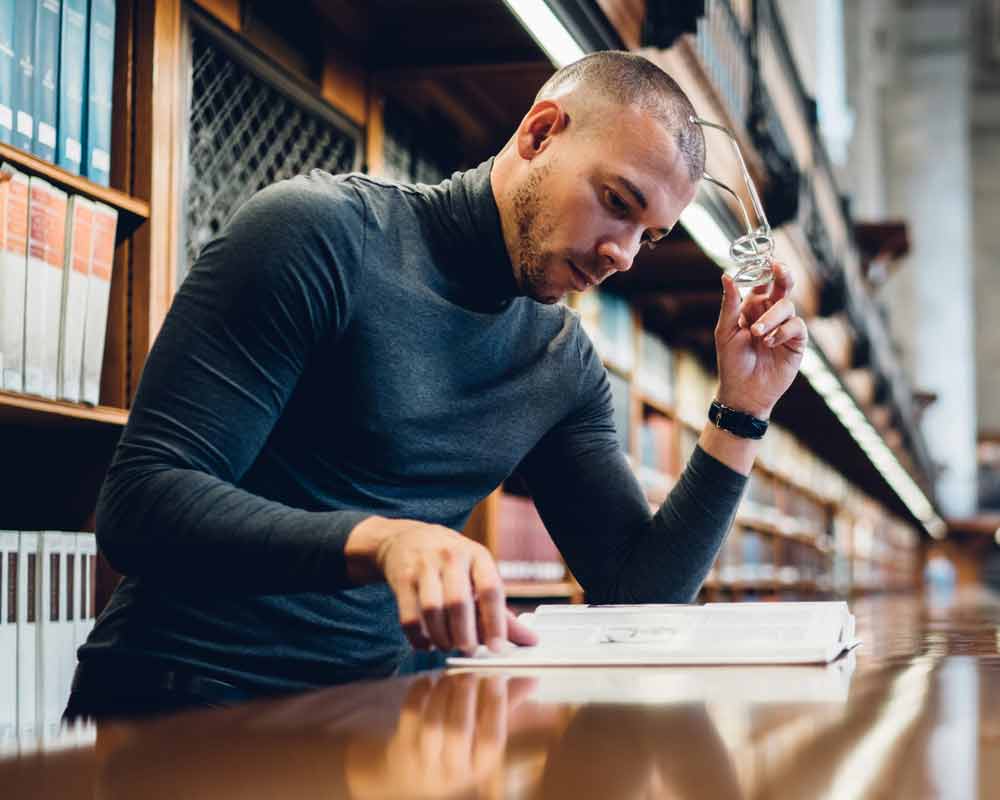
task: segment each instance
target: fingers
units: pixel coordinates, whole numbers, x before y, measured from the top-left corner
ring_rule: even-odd
[[[736,331],[740,312],[741,300],[738,289],[729,274],[722,274],[723,296],[717,328],[717,334],[724,336],[730,335]]]
[[[763,313],[751,327],[751,334],[756,339],[763,339],[766,345],[771,346],[770,337],[775,330],[785,322],[795,316],[794,306],[789,299],[784,298]]]
[[[744,329],[752,325],[769,309],[786,297],[795,285],[794,276],[786,266],[772,261],[772,267],[774,279],[771,283],[755,286],[747,295],[740,310],[737,324],[740,329]]]
[[[525,646],[531,646],[538,643],[538,635],[535,631],[519,621],[513,613],[507,610],[507,625],[509,641],[515,644]]]
[[[420,600],[416,587],[417,583],[416,578],[412,580],[405,580],[396,585],[395,590],[401,625],[405,635],[415,649],[421,650],[430,648],[431,642],[429,633],[424,623]]]
[[[478,645],[475,628],[475,611],[473,601],[469,560],[461,554],[452,554],[448,560],[443,573],[444,598],[448,632],[452,648],[461,650],[470,655]]]
[[[793,317],[781,325],[769,336],[764,341],[768,346],[774,348],[784,345],[798,353],[804,353],[808,339],[808,332],[805,322],[799,317]]]
[[[444,592],[440,576],[437,570],[430,567],[425,567],[421,575],[419,586],[419,595],[420,607],[425,628],[433,645],[438,648],[444,650],[450,649],[450,638],[444,606]]]
[[[483,642],[494,652],[500,652],[507,640],[507,613],[503,588],[499,573],[491,557],[485,551],[472,557],[472,575],[478,612],[478,620]]]

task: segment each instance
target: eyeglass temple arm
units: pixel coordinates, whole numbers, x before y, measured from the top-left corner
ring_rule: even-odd
[[[737,203],[744,219],[748,234],[752,236],[754,232],[745,205],[739,195],[724,183],[718,180],[706,172],[703,172],[703,178],[719,188],[733,196]]]
[[[728,128],[699,117],[690,116],[689,120],[693,123],[718,130],[726,134],[731,142],[741,168],[743,178],[758,218],[769,232],[770,227],[756,188],[751,178],[736,137]],[[713,184],[725,189],[735,196],[734,192],[726,187],[717,180],[706,174],[705,175]],[[743,209],[744,217],[747,216],[745,209]],[[748,230],[752,231],[748,221]]]

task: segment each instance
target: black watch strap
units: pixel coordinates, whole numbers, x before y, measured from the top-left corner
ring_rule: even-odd
[[[709,409],[708,416],[709,420],[717,427],[744,438],[761,439],[766,432],[769,424],[767,420],[760,419],[744,412],[739,411],[713,400]]]

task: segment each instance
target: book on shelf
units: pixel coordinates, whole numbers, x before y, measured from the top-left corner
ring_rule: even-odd
[[[630,386],[628,382],[617,374],[609,372],[607,375],[611,390],[613,407],[613,419],[620,446],[623,452],[630,453],[631,404],[630,395]]]
[[[73,402],[79,402],[82,384],[84,331],[92,250],[93,204],[85,198],[75,195],[70,198],[67,219],[67,232],[61,301],[61,309],[58,360],[58,398]]]
[[[14,52],[15,3],[6,0],[0,4],[0,142],[11,143],[13,139],[14,113],[14,86],[16,71]]]
[[[0,196],[2,200],[3,216],[0,220],[0,388],[16,392],[23,392],[23,376],[25,289],[27,262],[29,189],[29,177],[5,164],[0,169],[9,174],[9,179],[0,181]]]
[[[81,532],[76,534],[77,592],[79,599],[74,621],[73,652],[70,660],[75,670],[76,649],[85,642],[94,625],[95,617],[94,601],[97,553],[96,538],[93,533]]]
[[[36,0],[13,0],[14,16],[13,48],[15,67],[15,78],[13,84],[14,131],[13,144],[26,152],[31,152],[34,136],[34,77]]]
[[[524,582],[529,581],[559,581],[565,577],[565,567],[560,554],[544,525],[531,499],[505,492],[501,494],[498,521],[497,567],[502,579],[506,581]]]
[[[32,738],[38,729],[36,709],[37,685],[36,679],[38,639],[37,626],[39,604],[38,533],[21,531],[19,535],[16,608],[17,624],[17,658],[18,738],[22,741]]]
[[[82,163],[86,61],[88,0],[63,0],[60,40],[59,101],[57,132],[58,138],[56,157],[59,166],[75,174],[80,174]]]
[[[17,738],[17,582],[18,536],[17,531],[0,531],[0,751]]]
[[[830,662],[857,645],[854,618],[844,601],[824,602],[734,603],[711,603],[703,605],[544,605],[517,618],[539,635],[539,645],[527,647],[511,646],[498,655],[481,646],[473,656],[448,658],[449,666],[519,666],[723,664],[821,664]]]
[[[55,162],[58,95],[60,32],[61,0],[36,0],[34,78],[34,105],[35,127],[31,151],[41,158],[51,162]]]
[[[85,133],[86,177],[104,187],[110,184],[110,158],[115,29],[115,0],[91,0],[88,24],[88,72]]]
[[[28,251],[25,296],[24,373],[24,392],[54,399],[57,393],[58,359],[63,274],[65,255],[67,194],[37,176],[29,178],[29,196]]]
[[[103,361],[114,255],[115,237],[118,215],[114,208],[100,203],[93,203],[91,259],[88,281],[83,347],[83,367],[80,397],[83,402],[96,406],[99,401],[101,373]]]

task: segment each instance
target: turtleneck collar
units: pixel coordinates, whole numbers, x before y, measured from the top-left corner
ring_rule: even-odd
[[[435,186],[419,186],[418,190],[426,198],[430,212],[426,217],[445,286],[441,287],[451,300],[478,312],[501,312],[520,293],[503,237],[499,213],[493,194],[490,175],[493,163],[491,158],[469,171],[453,173],[452,177]]]

